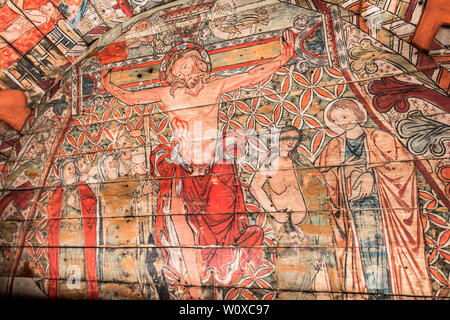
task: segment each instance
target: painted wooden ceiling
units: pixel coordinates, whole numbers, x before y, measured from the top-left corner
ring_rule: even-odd
[[[145,30],[157,27],[153,25],[142,25],[142,16],[150,10],[175,1],[159,0],[0,0],[0,88],[9,88],[26,90],[31,102],[36,100],[55,83],[57,78],[75,62],[89,54],[93,55],[98,53],[121,34],[135,28],[135,35],[131,38],[139,38],[143,30],[147,38],[153,35]],[[326,0],[342,7],[343,16],[351,16],[355,24],[365,31],[382,31],[384,40],[388,42],[402,40],[407,41],[414,31],[420,18],[424,5],[423,0]],[[426,59],[431,59],[437,68],[438,79],[433,79],[447,92],[449,80],[448,71],[450,65],[449,42],[448,29],[438,35]],[[204,6],[211,6],[220,1],[224,10],[236,10],[236,4],[231,0],[223,0],[193,1],[178,1],[177,10],[185,8],[184,16],[189,16],[189,9],[202,10],[200,3]],[[285,0],[287,2],[311,9],[315,9],[323,3],[319,0]],[[167,19],[173,18],[168,14]]]
[[[34,93],[39,93],[49,88],[53,83],[53,78],[60,73],[85,51],[90,44],[107,31],[143,10],[162,3],[162,1],[109,0],[0,0],[0,67],[2,71],[2,75],[0,79],[2,87],[29,89]]]

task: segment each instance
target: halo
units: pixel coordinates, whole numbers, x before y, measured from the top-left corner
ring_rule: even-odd
[[[344,100],[350,100],[356,103],[359,109],[363,112],[364,116],[364,119],[358,124],[362,125],[365,124],[368,118],[366,110],[358,100],[351,98],[343,98],[336,100],[327,105],[324,111],[324,116],[323,114],[325,124],[328,128],[339,135],[344,134],[345,130],[338,126],[328,119],[328,114],[333,105],[339,101]]]
[[[207,64],[209,73],[212,69],[211,62],[209,55],[206,50],[196,43],[188,42],[186,43],[181,43],[174,47],[169,50],[164,57],[161,63],[160,68],[160,79],[163,86],[168,86],[167,80],[167,66],[171,58],[175,52],[182,50],[189,49],[197,50],[202,57],[203,61]]]

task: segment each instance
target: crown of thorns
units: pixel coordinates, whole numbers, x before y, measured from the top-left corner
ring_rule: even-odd
[[[205,49],[203,49],[199,44],[188,42],[190,43],[183,43],[179,44],[168,51],[163,59],[161,63],[160,72],[160,77],[163,84],[167,86],[167,81],[168,73],[170,73],[171,69],[176,61],[185,53],[189,51],[194,50],[198,51],[201,56],[203,60],[208,66],[208,71],[211,71],[211,64],[209,56]]]

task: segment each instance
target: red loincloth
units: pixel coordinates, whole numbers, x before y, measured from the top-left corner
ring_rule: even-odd
[[[151,158],[152,162],[157,168],[157,174],[152,167],[152,174],[158,178],[174,178],[172,179],[162,179],[159,192],[157,213],[155,228],[157,245],[162,246],[161,237],[169,238],[167,227],[164,222],[163,207],[167,205],[166,201],[171,196],[176,197],[175,185],[183,184],[179,195],[185,206],[185,213],[190,224],[194,230],[197,246],[222,246],[226,248],[202,248],[201,253],[206,266],[205,273],[210,269],[214,270],[219,279],[227,279],[227,282],[234,282],[243,274],[247,261],[251,261],[255,267],[260,266],[262,259],[262,248],[254,248],[262,245],[264,234],[262,228],[256,225],[249,225],[248,217],[246,213],[243,196],[235,165],[221,160],[215,163],[207,175],[193,176],[180,165],[166,162],[166,158],[170,160],[171,148],[160,144],[153,152]]]

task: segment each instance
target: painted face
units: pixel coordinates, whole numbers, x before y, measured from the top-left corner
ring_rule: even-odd
[[[149,25],[149,24],[147,20],[143,20],[139,21],[139,22],[137,26],[137,30],[139,31],[143,31],[147,29]]]
[[[95,97],[93,101],[95,106],[101,106],[103,102],[103,98],[101,97]]]
[[[48,17],[52,17],[55,12],[55,9],[51,3],[49,2],[47,2],[40,7],[40,11],[45,15]]]
[[[83,158],[82,157],[79,161],[78,159],[77,165],[79,169],[80,172],[85,173],[89,171],[90,169],[88,162]]]
[[[289,131],[283,132],[280,136],[280,154],[286,154],[290,152],[296,145],[298,141],[299,137],[299,133],[297,131],[291,130],[293,131]]]
[[[181,80],[184,81],[185,87],[192,89],[197,85],[200,80],[200,75],[201,75],[193,57],[188,57],[186,58],[182,58],[176,61],[173,66],[172,71],[173,75],[174,75]]]
[[[229,0],[225,0],[223,1],[219,1],[216,6],[215,9],[218,14],[227,14],[233,13],[236,6],[234,2]]]
[[[112,157],[108,157],[105,161],[105,165],[107,170],[111,172],[112,172],[117,169],[117,161],[114,157],[110,156]]]
[[[76,172],[76,170],[74,162],[70,162],[64,167],[63,174],[63,178],[66,184],[71,184],[75,182]]]
[[[347,108],[342,108],[344,109],[339,109],[332,111],[331,116],[332,119],[335,124],[345,130],[350,130],[354,128],[357,124],[358,120],[356,116],[352,110]]]
[[[36,147],[36,151],[38,155],[39,155],[45,152],[46,151],[45,147],[41,144],[38,144]]]

